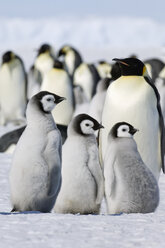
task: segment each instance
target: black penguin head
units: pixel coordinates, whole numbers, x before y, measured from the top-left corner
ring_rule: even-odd
[[[58,57],[65,55],[66,55],[66,54],[69,50],[73,50],[72,49],[69,45],[66,45],[64,46],[60,49],[58,53]]]
[[[116,58],[114,59],[113,60],[120,64],[119,65],[121,70],[121,75],[126,76],[134,76],[134,75],[138,76],[142,76],[146,75],[146,71],[147,71],[145,66],[143,62],[136,58],[132,58],[118,59]]]
[[[2,59],[2,64],[10,62],[15,56],[13,52],[11,51],[7,51],[7,52],[3,54]]]
[[[50,53],[52,49],[50,45],[48,44],[45,44],[41,45],[41,46],[38,51],[38,56],[41,54],[48,52]]]
[[[49,114],[54,108],[57,104],[66,99],[66,98],[59,96],[50,92],[44,91],[42,91],[32,97],[30,101],[36,104],[39,109],[43,112],[47,114]]]
[[[81,135],[90,135],[95,133],[93,132],[99,129],[104,127],[95,120],[95,119],[90,116],[86,114],[80,114],[76,116],[73,121],[73,128],[75,132]]]
[[[114,138],[129,138],[133,136],[138,130],[139,129],[136,129],[130,124],[126,122],[119,122],[115,124],[110,131],[110,135]]]

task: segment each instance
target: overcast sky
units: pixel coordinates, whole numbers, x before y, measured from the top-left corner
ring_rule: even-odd
[[[65,16],[83,16],[87,15],[106,16],[112,17],[115,16],[122,16],[145,17],[153,19],[157,21],[165,22],[165,0],[0,0],[0,16],[11,17],[29,17],[29,18]]]

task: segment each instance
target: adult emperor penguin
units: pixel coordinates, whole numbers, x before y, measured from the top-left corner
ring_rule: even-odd
[[[105,129],[100,132],[100,143],[101,159],[104,160],[107,142],[107,137],[110,130],[115,123],[122,121],[128,122],[132,125],[137,127],[141,132],[135,135],[137,146],[143,161],[151,170],[154,175],[158,180],[161,167],[164,173],[164,147],[165,143],[164,138],[164,124],[160,105],[159,100],[159,94],[155,86],[154,86],[146,75],[146,68],[143,63],[139,60],[135,58],[127,58],[125,59],[113,59],[118,62],[120,66],[122,76],[120,77],[112,83],[110,85],[107,91],[105,102],[103,110],[102,121],[103,126],[104,125]]]
[[[111,130],[108,136],[107,148],[106,150],[104,164],[105,191],[105,196],[107,205],[107,209],[109,214],[129,213],[147,213],[154,212],[159,202],[159,190],[158,185],[156,179],[152,173],[147,167],[142,160],[137,148],[136,143],[132,136],[138,131],[133,126],[125,122],[119,122],[114,125]]]
[[[55,119],[57,124],[68,125],[72,117],[74,108],[74,99],[72,85],[71,80],[67,72],[64,70],[63,65],[60,61],[56,60],[52,69],[46,74],[41,87],[41,90],[45,91],[44,90],[59,94],[60,95],[64,96],[67,100],[60,105],[55,108],[52,113],[54,118]]]
[[[88,100],[91,100],[92,96],[96,93],[96,90],[97,84],[100,79],[100,77],[94,65],[93,64],[81,63],[80,65],[75,71],[73,78],[73,84],[75,85],[79,85],[83,88],[84,92],[85,93]]]
[[[35,66],[34,64],[30,69],[28,75],[28,81],[27,94],[27,98],[30,99],[33,95],[37,94],[40,90],[42,81],[42,77],[40,72]]]
[[[15,122],[13,123],[19,124],[25,121],[25,110],[27,101],[26,97],[27,83],[27,79],[25,70],[23,62],[20,57],[15,54],[11,51],[7,51],[9,52],[4,53],[2,57],[2,64],[0,68],[0,123],[1,125],[5,125],[10,122]]]
[[[37,55],[36,60],[35,58],[35,62],[34,64],[37,70],[39,70],[42,76],[42,80],[43,79],[46,73],[51,69],[52,69],[54,63],[54,59],[55,57],[54,52],[52,46],[51,46],[48,44],[43,44],[39,49]]]
[[[103,198],[104,191],[103,180],[103,176],[99,160],[98,150],[96,138],[93,132],[103,127],[94,119],[88,115],[84,114],[81,114],[76,116],[68,126],[68,137],[63,147],[63,154],[62,158],[63,162],[62,169],[62,184],[61,189],[56,202],[54,210],[58,213],[70,213],[77,214],[75,213],[86,214],[98,214],[100,209],[100,205]]]
[[[112,68],[112,64],[111,66],[108,62],[104,61],[99,61],[96,67],[99,74],[102,79],[107,78],[105,77],[110,77],[110,73]]]
[[[12,163],[10,174],[11,200],[13,208],[13,211],[33,211],[50,212],[53,207],[61,185],[61,151],[62,147],[61,142],[61,136],[59,131],[56,126],[51,113],[52,109],[60,102],[64,100],[64,98],[49,92],[44,91],[37,94],[31,98],[28,104],[26,112],[27,120],[27,127],[20,138],[15,151]]]
[[[74,47],[67,45],[64,46],[59,50],[58,57],[62,57],[63,55],[64,59],[64,63],[67,70],[70,76],[73,77],[74,72],[77,67],[82,63],[82,58],[80,54]]]

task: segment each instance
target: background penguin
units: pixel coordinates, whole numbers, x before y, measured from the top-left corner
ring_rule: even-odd
[[[110,74],[112,67],[108,62],[104,61],[99,61],[96,67],[100,77],[100,78],[104,79],[102,78],[110,77]]]
[[[75,85],[73,89],[75,102],[75,107],[74,111],[73,116],[75,116],[79,114],[86,113],[88,113],[89,107],[90,102],[88,101],[83,89],[81,86],[77,85],[76,87]]]
[[[13,207],[13,211],[33,211],[50,212],[53,207],[61,185],[61,136],[59,131],[56,126],[51,113],[52,109],[60,102],[65,99],[64,98],[49,92],[41,92],[32,97],[28,104],[26,113],[27,119],[27,126],[18,143],[14,155],[10,175],[11,196],[11,200]]]
[[[19,57],[12,52],[10,51],[9,51],[2,55],[2,64],[0,68],[0,106],[1,110],[0,115],[0,123],[1,125],[5,125],[10,122],[15,122],[15,124],[19,124],[25,121],[24,115],[25,113],[25,109],[27,101],[26,97],[27,93],[27,79],[23,62],[20,57]]]
[[[33,95],[37,94],[40,90],[42,81],[42,77],[40,72],[35,66],[34,64],[30,69],[28,75],[28,81],[27,94],[27,98],[30,99]]]
[[[95,214],[99,213],[100,205],[104,194],[103,179],[102,171],[99,162],[98,149],[95,134],[94,136],[94,131],[103,127],[94,119],[88,115],[84,114],[80,114],[74,118],[68,127],[68,138],[63,146],[62,157],[63,162],[62,169],[62,184],[61,189],[56,202],[54,210],[58,213],[66,213]]]
[[[66,99],[67,100],[60,105],[55,108],[52,113],[54,118],[55,119],[57,124],[66,125],[66,127],[69,123],[72,117],[74,109],[74,99],[72,85],[71,80],[67,72],[64,70],[63,65],[60,61],[56,60],[52,69],[46,74],[42,84],[41,90],[46,90],[56,94],[63,95]]]
[[[71,77],[72,79],[75,70],[82,62],[82,58],[80,54],[76,49],[71,46],[67,45],[64,46],[60,49],[58,53],[58,57],[64,57],[64,64],[66,68],[67,71]]]
[[[53,67],[55,55],[54,56],[54,51],[52,47],[48,44],[44,44],[39,48],[37,56],[34,63],[36,69],[39,70],[42,76],[42,80],[43,80],[46,73]]]
[[[151,77],[153,82],[154,84],[156,79],[159,75],[159,74],[163,68],[164,67],[164,63],[159,59],[155,58],[151,59],[149,59],[144,61],[144,63],[146,67],[150,77]]]
[[[147,213],[154,212],[159,202],[159,190],[157,182],[155,178],[151,172],[143,162],[137,148],[136,142],[134,141],[133,136],[137,130],[131,125],[125,122],[121,122],[114,125],[111,130],[108,136],[108,143],[105,156],[104,165],[105,190],[105,194],[107,205],[107,209],[109,214],[129,213]]]
[[[86,95],[88,101],[91,100],[92,96],[96,93],[96,90],[97,84],[100,79],[100,77],[94,65],[85,63],[82,63],[75,71],[73,78],[73,84],[75,85],[79,85],[83,88],[84,92]]]
[[[143,161],[151,170],[157,179],[159,178],[159,173],[162,166],[163,171],[164,173],[164,126],[159,99],[159,94],[155,86],[151,83],[147,77],[145,77],[146,69],[144,65],[140,60],[133,58],[126,59],[113,59],[118,62],[120,66],[122,76],[116,80],[112,83],[110,85],[107,91],[105,102],[103,110],[102,121],[103,126],[104,125],[105,129],[100,132],[100,149],[103,161],[107,143],[107,137],[110,130],[114,124],[123,120],[138,128],[138,129],[142,131],[135,135],[137,146]]]

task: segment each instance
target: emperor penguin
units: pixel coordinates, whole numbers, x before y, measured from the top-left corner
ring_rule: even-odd
[[[131,213],[147,213],[154,212],[157,207],[159,203],[159,190],[156,178],[154,176],[148,167],[144,163],[140,155],[135,141],[133,135],[138,131],[133,126],[128,123],[124,122],[119,122],[114,125],[110,131],[108,135],[108,139],[104,162],[105,193],[105,195],[107,206],[108,214]]]
[[[82,62],[82,58],[79,52],[73,47],[68,45],[64,45],[59,51],[58,53],[58,57],[64,57],[64,64],[66,68],[66,69],[71,77],[72,79],[75,70]]]
[[[152,79],[152,82],[155,83],[155,80],[158,78],[159,74],[163,68],[164,66],[163,60],[162,62],[161,60],[157,58],[153,58],[151,59],[145,60],[144,63],[147,69],[149,75]]]
[[[41,46],[38,51],[37,56],[34,63],[36,69],[40,71],[42,77],[42,81],[43,80],[46,73],[50,71],[50,69],[52,69],[54,62],[55,56],[53,48],[48,44],[45,44],[41,45]]]
[[[16,124],[24,123],[25,121],[25,110],[27,102],[26,93],[27,95],[27,78],[23,62],[21,58],[11,51],[8,51],[2,55],[2,63],[0,69],[0,125],[5,125],[9,123],[9,122],[13,122]]]
[[[106,78],[107,77],[111,77],[110,74],[112,67],[112,65],[109,65],[111,64],[103,60],[101,61],[99,61],[96,67],[99,74],[102,79]]]
[[[86,96],[88,101],[90,101],[93,96],[96,92],[97,83],[99,82],[100,78],[100,77],[94,65],[93,64],[81,63],[80,65],[75,71],[73,78],[73,85],[78,85],[82,87]]]
[[[58,213],[87,214],[98,214],[100,209],[100,205],[102,201],[104,193],[104,188],[103,175],[99,160],[98,148],[96,138],[94,134],[95,130],[102,128],[103,126],[98,123],[95,119],[86,114],[80,114],[73,118],[71,122],[68,127],[68,136],[63,146],[62,155],[63,164],[62,165],[62,186],[55,205],[54,211]]]
[[[28,75],[28,81],[27,94],[27,98],[30,99],[33,95],[37,94],[40,90],[42,81],[42,77],[40,71],[34,66],[36,65],[32,65],[30,68]]]
[[[41,87],[41,91],[45,91],[43,90],[49,91],[53,93],[56,93],[65,97],[66,99],[67,100],[60,105],[55,108],[52,113],[54,118],[55,119],[57,124],[65,125],[67,126],[71,120],[73,114],[74,108],[74,100],[72,83],[70,78],[68,74],[65,70],[62,63],[60,61],[56,60],[55,60],[53,68],[46,74]]]
[[[137,127],[141,131],[135,135],[135,139],[140,154],[144,162],[152,172],[156,178],[158,180],[161,167],[164,173],[165,169],[164,168],[164,147],[165,143],[164,136],[164,125],[162,113],[160,105],[160,99],[159,94],[155,86],[146,75],[146,68],[142,61],[135,58],[128,58],[124,59],[113,59],[119,63],[121,70],[121,77],[111,83],[107,91],[104,107],[103,106],[102,123],[105,128],[100,133],[100,143],[101,161],[104,160],[105,153],[107,144],[107,140],[108,134],[113,125],[118,122],[123,121],[129,122],[132,125]]]
[[[56,200],[61,184],[61,151],[62,147],[61,140],[61,136],[59,130],[58,130],[51,113],[52,109],[59,103],[64,100],[64,98],[49,92],[44,91],[37,94],[31,98],[28,104],[26,112],[27,120],[27,125],[17,144],[13,158],[10,173],[11,202],[13,207],[13,211],[17,211],[21,212],[26,211],[31,211],[50,212]]]

